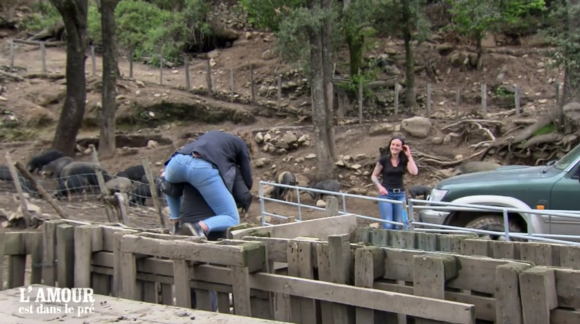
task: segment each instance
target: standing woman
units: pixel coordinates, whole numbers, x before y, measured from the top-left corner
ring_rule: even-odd
[[[379,198],[404,202],[406,200],[405,191],[403,183],[403,177],[406,170],[413,176],[418,175],[418,168],[412,157],[409,146],[404,144],[404,140],[398,137],[393,137],[389,143],[389,153],[381,157],[375,167],[371,177],[372,182],[376,185],[379,192]],[[403,205],[386,202],[379,202],[379,211],[383,220],[398,222],[403,222]],[[383,223],[383,229],[393,229],[395,224]],[[379,174],[382,175],[382,182],[379,182],[378,178]]]

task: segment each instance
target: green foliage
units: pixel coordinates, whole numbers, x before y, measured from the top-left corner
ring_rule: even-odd
[[[552,3],[552,8],[550,8],[550,13],[548,17],[548,23],[549,27],[542,31],[542,35],[556,48],[549,54],[554,60],[554,66],[566,66],[571,71],[580,71],[580,30],[577,28],[570,28],[570,23],[571,19],[576,19],[580,14],[580,5],[571,5],[568,0],[559,0]],[[577,22],[575,25],[578,26]]]
[[[269,29],[275,32],[279,31],[280,26],[288,13],[293,9],[302,7],[306,5],[306,0],[240,0],[239,2],[248,14],[249,22],[255,27],[263,29]]]
[[[551,123],[541,128],[534,133],[534,136],[543,135],[557,132],[558,128],[557,127],[554,123]]]
[[[503,98],[512,98],[514,97],[514,93],[511,92],[507,89],[505,87],[499,86],[494,91],[496,96]]]
[[[452,22],[448,29],[454,30],[461,34],[469,37],[479,43],[486,33],[492,31],[498,31],[501,27],[514,28],[524,27],[531,12],[545,10],[545,4],[544,0],[511,0],[507,1],[497,0],[489,0],[485,1],[477,0],[446,0],[451,6],[449,12],[453,15]]]
[[[373,68],[369,69],[362,70],[359,74],[353,75],[349,81],[337,84],[337,88],[338,87],[346,91],[351,95],[355,95],[358,96],[360,83],[362,82],[363,90],[363,96],[366,98],[372,98],[374,95],[373,91],[366,86],[367,84],[376,80],[381,70],[377,68]]]
[[[61,17],[59,13],[53,5],[48,1],[39,1],[33,3],[30,8],[33,13],[24,19],[21,25],[24,29],[34,32],[38,32],[46,28],[50,28],[58,22],[61,21]]]
[[[141,0],[122,0],[117,6],[115,12],[117,28],[117,41],[120,46],[127,49],[133,49],[133,59],[141,59],[145,57],[151,57],[150,63],[158,67],[160,52],[166,61],[175,62],[181,62],[180,55],[184,47],[190,40],[201,41],[198,37],[203,37],[212,33],[206,18],[209,11],[209,5],[202,0],[157,0],[148,2]],[[97,43],[101,43],[101,19],[100,14],[95,6],[90,6],[88,20],[88,35]]]
[[[403,1],[408,1],[409,3],[410,14],[409,21],[411,24],[411,28],[414,32],[411,38],[420,42],[425,41],[428,37],[430,33],[430,24],[423,12],[423,7],[425,3],[425,0],[381,0],[377,9],[378,16],[377,21],[379,31],[385,32],[391,35],[401,35],[405,23],[403,15]]]

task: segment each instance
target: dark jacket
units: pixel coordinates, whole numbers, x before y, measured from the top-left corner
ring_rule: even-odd
[[[232,191],[236,173],[236,164],[240,167],[243,179],[248,189],[251,189],[253,184],[250,162],[250,154],[246,143],[240,138],[231,134],[219,131],[209,131],[201,136],[195,141],[187,144],[179,149],[176,153],[189,155],[195,152],[201,155],[202,159],[214,164],[218,169],[223,180],[230,192]]]

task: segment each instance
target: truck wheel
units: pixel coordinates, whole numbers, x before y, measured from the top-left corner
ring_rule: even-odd
[[[487,215],[478,217],[468,223],[465,227],[468,228],[498,232],[504,232],[504,221],[502,216],[492,215]],[[510,221],[509,226],[509,231],[519,233],[525,233],[525,230],[521,228],[518,224]],[[482,238],[494,240],[500,240],[505,241],[505,235],[500,236],[485,234],[478,234],[479,237]],[[510,240],[515,241],[520,241],[523,239],[514,238],[510,238]]]

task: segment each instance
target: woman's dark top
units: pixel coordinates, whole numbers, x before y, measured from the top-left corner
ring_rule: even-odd
[[[195,141],[187,144],[179,149],[176,153],[190,155],[195,152],[199,154],[202,159],[215,165],[218,169],[229,191],[232,191],[235,178],[237,164],[240,167],[243,179],[248,189],[251,189],[253,184],[249,150],[246,143],[240,138],[231,134],[219,131],[209,131],[202,135]]]
[[[381,172],[382,178],[381,185],[388,190],[389,189],[404,189],[403,184],[403,177],[406,171],[408,159],[403,157],[399,157],[399,163],[397,167],[393,167],[390,155],[386,155],[379,158],[379,163],[383,167]]]

